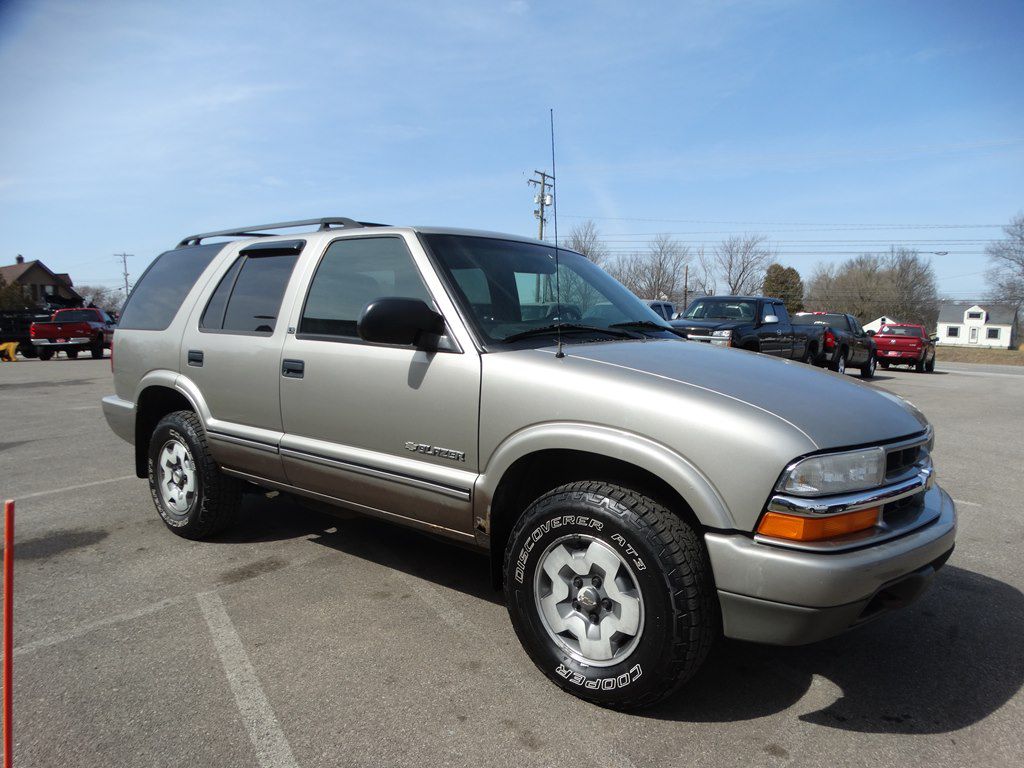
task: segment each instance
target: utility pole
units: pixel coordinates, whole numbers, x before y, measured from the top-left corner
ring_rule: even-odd
[[[688,306],[688,295],[689,291],[688,286],[688,264],[686,264],[684,268],[684,297],[683,306],[681,310],[684,314]]]
[[[535,197],[534,201],[539,207],[533,211],[539,222],[538,235],[538,239],[544,240],[544,229],[546,221],[545,212],[545,208],[552,204],[552,197],[547,190],[553,186],[554,176],[535,169],[534,173],[537,178],[532,178],[527,181],[528,184],[538,187],[538,193]]]
[[[125,299],[127,300],[130,291],[129,282],[129,274],[127,264],[127,259],[135,256],[133,255],[135,254],[122,253],[118,254],[114,254],[114,257],[121,260],[122,264],[124,283]]]

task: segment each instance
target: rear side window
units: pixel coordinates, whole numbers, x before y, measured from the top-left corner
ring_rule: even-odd
[[[235,262],[222,279],[207,305],[200,322],[200,329],[240,333],[271,334],[274,330],[285,290],[298,257],[297,253],[284,255],[242,256]]]
[[[164,330],[171,324],[184,299],[202,273],[225,244],[215,244],[186,247],[162,253],[141,276],[123,310],[117,328],[126,330]]]

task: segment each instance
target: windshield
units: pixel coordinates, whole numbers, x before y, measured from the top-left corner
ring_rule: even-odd
[[[752,301],[742,301],[731,299],[701,299],[692,303],[683,317],[687,319],[717,319],[740,320],[753,320],[756,314],[756,303]]]
[[[616,325],[636,323],[650,325],[645,330],[656,334],[672,332],[664,319],[588,259],[574,252],[559,249],[557,274],[555,267],[555,249],[545,245],[475,236],[424,234],[423,238],[454,286],[476,329],[486,342],[499,342],[530,330],[548,328],[564,322],[601,329],[613,329]],[[565,337],[564,342],[582,339],[576,332],[573,338]],[[623,333],[608,334],[607,338],[621,338]]]
[[[883,325],[879,331],[880,335],[890,335],[923,338],[922,330],[918,327],[906,326],[899,326]]]

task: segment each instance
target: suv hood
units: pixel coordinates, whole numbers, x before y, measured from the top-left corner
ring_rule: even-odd
[[[929,425],[924,416],[906,401],[843,376],[798,363],[731,348],[718,348],[699,343],[671,340],[653,340],[644,342],[611,342],[565,346],[565,359],[551,359],[552,367],[561,364],[606,366],[641,378],[650,376],[677,382],[681,388],[695,387],[722,395],[769,413],[786,422],[809,438],[820,449],[841,448],[889,441],[921,432]]]

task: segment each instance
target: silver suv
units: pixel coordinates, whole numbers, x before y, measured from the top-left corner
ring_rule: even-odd
[[[148,479],[158,514],[174,533],[196,539],[212,536],[233,522],[245,489],[274,489],[390,520],[488,551],[495,583],[504,590],[511,621],[528,654],[552,681],[578,696],[616,709],[644,706],[668,696],[695,673],[717,636],[777,644],[803,644],[841,632],[913,600],[953,551],[956,521],[953,502],[933,481],[931,426],[910,403],[842,377],[774,358],[684,341],[656,313],[583,256],[533,240],[484,232],[371,225],[339,218],[256,226],[191,236],[157,258],[139,281],[124,310],[114,341],[114,394],[102,401],[111,428],[135,447],[136,473]]]

